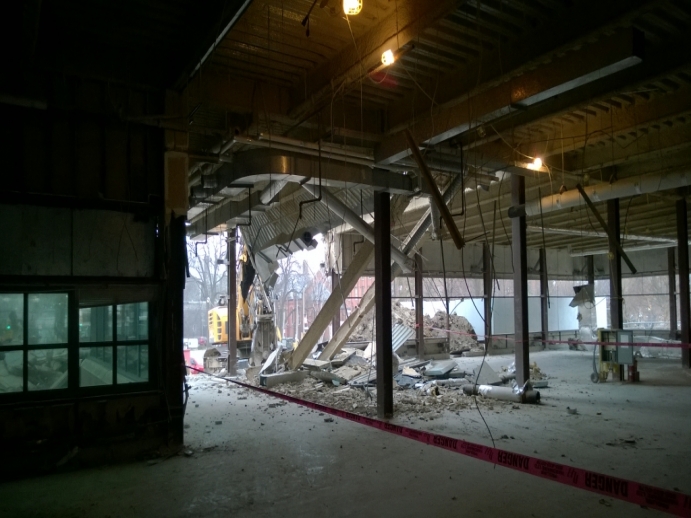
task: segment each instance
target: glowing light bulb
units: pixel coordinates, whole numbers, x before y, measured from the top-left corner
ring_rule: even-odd
[[[542,166],[542,162],[541,158],[537,157],[533,160],[533,162],[528,165],[528,168],[534,170],[540,170]]]
[[[394,63],[395,59],[395,57],[392,51],[391,50],[387,50],[382,54],[381,61],[384,66],[388,66]]]
[[[346,15],[355,15],[359,14],[362,9],[362,0],[343,0],[343,10]]]

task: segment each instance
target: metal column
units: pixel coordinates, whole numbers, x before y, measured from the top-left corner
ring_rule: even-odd
[[[611,260],[610,261],[610,325],[612,329],[623,329],[623,307],[621,267],[621,256],[615,244],[610,241],[609,248]],[[620,220],[619,199],[607,200],[608,224],[618,243],[620,241]]]
[[[491,347],[492,319],[492,296],[493,290],[492,269],[491,252],[489,244],[485,243],[483,246],[483,282],[484,304],[484,324],[485,346],[485,351],[489,351]]]
[[[595,279],[594,262],[594,256],[591,255],[586,257],[587,265],[587,281],[588,285],[594,286]]]
[[[418,359],[423,359],[424,355],[424,325],[423,302],[423,264],[421,252],[415,253],[415,306],[416,328],[417,339],[416,344],[416,351]]]
[[[539,251],[540,283],[541,307],[541,326],[543,345],[545,348],[548,337],[549,322],[548,317],[549,301],[548,280],[547,269],[546,250],[542,248]]]
[[[331,336],[333,337],[341,324],[341,307],[340,304],[338,310],[334,313],[332,321],[332,331]],[[340,277],[336,270],[332,268],[331,273],[331,281],[332,293],[336,293],[339,288],[340,282]],[[349,295],[344,293],[342,297]]]
[[[229,377],[237,375],[237,274],[236,251],[237,227],[228,227],[227,255],[228,267],[228,299],[227,297],[228,311],[227,329],[228,337],[228,354],[227,369]]]
[[[375,233],[375,297],[376,319],[376,340],[377,400],[378,414],[380,418],[389,418],[393,416],[393,383],[392,358],[391,278],[390,199],[388,192],[376,192],[374,196]]]
[[[676,282],[676,248],[668,248],[668,281],[669,303],[670,325],[670,339],[677,339],[677,333],[678,329],[677,324],[678,319],[676,295],[677,291]]]
[[[683,344],[687,344],[691,343],[691,337],[690,320],[691,316],[690,303],[688,238],[687,203],[684,196],[676,202],[677,226],[678,252],[679,288],[680,311],[681,333],[680,339]],[[691,351],[685,347],[682,350],[682,368],[691,368]]]
[[[168,250],[168,284],[165,302],[165,309],[166,333],[163,342],[164,346],[165,370],[165,392],[166,400],[169,406],[169,427],[174,444],[183,444],[183,395],[182,391],[185,369],[183,350],[183,306],[186,266],[186,216],[177,216],[173,214],[168,228],[171,245]]]
[[[515,338],[515,355],[516,377],[517,382],[520,386],[529,379],[529,338],[527,272],[526,217],[512,218],[512,245],[514,276],[514,316]],[[511,178],[511,189],[512,205],[516,206],[525,204],[525,178],[514,174]]]

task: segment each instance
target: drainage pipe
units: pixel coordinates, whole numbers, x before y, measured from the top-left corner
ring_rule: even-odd
[[[613,183],[601,183],[583,188],[586,194],[593,202],[598,202],[646,194],[683,187],[691,185],[691,172],[680,172],[646,175],[642,175],[624,179]],[[513,206],[508,209],[508,216],[512,218],[542,214],[582,205],[586,202],[575,188],[564,193],[544,197],[535,201],[521,205]]]
[[[520,392],[514,392],[513,387],[503,387],[487,385],[469,385],[462,386],[463,392],[467,395],[478,395],[495,399],[523,403],[540,403],[540,395],[539,391],[527,390]]]

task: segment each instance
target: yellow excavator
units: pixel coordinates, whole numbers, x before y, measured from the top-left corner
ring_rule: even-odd
[[[273,316],[270,305],[264,293],[257,293],[255,284],[256,272],[250,256],[249,248],[245,245],[239,258],[239,270],[237,280],[237,305],[235,310],[237,350],[239,358],[250,358],[250,363],[259,364],[282,339],[280,330],[273,325]],[[226,297],[221,297],[218,305],[208,311],[208,327],[212,345],[204,354],[204,367],[207,372],[218,372],[227,364],[228,350],[228,328],[229,308],[226,301]],[[266,333],[266,325],[269,321],[275,329],[275,336],[271,336]]]

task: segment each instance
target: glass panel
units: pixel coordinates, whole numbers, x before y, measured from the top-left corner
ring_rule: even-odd
[[[105,347],[88,347],[80,349],[80,387],[107,385],[112,385],[113,381],[113,347],[109,346]]]
[[[0,346],[19,345],[23,344],[23,294],[4,294],[0,296],[0,330]]]
[[[23,390],[23,351],[9,351],[7,352],[0,352],[0,394],[11,392],[19,392]]]
[[[121,305],[117,305],[117,341],[134,340],[148,339],[148,303],[142,302],[138,303]]]
[[[28,390],[50,390],[67,388],[68,382],[68,355],[67,348],[53,349],[31,351],[28,352]]]
[[[68,299],[67,294],[30,294],[28,305],[28,341],[29,345],[59,343],[67,343]]]
[[[89,342],[107,342],[112,341],[112,306],[101,306],[103,307],[83,308],[79,310],[79,341],[84,343]]]
[[[149,377],[148,345],[135,345],[131,346],[118,346],[117,351],[117,384],[147,382]]]

